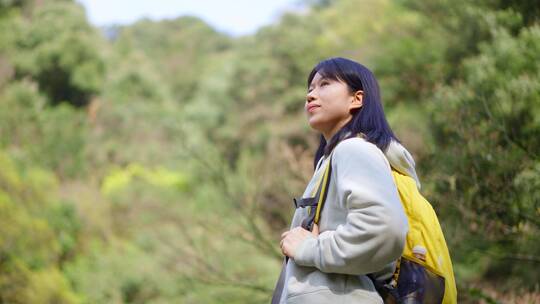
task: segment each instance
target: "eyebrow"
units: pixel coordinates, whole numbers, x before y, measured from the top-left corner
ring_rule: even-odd
[[[327,81],[333,80],[332,79],[328,77],[323,76],[319,79],[319,83],[320,82],[324,80],[328,80]],[[312,86],[313,82],[313,80],[312,80],[309,86],[310,87]]]

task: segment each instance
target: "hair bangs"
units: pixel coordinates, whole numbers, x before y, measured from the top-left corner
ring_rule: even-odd
[[[327,59],[317,64],[310,73],[307,80],[307,87],[309,88],[313,79],[318,72],[322,77],[327,79],[332,80],[338,81],[346,83],[347,76],[345,74],[335,62],[331,59]]]

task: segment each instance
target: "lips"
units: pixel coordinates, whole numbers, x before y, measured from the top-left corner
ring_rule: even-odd
[[[307,107],[307,111],[309,112],[313,112],[316,109],[320,107],[320,105],[313,104],[309,104]]]

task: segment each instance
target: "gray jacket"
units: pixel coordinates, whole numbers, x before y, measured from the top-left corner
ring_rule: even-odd
[[[397,170],[415,178],[414,163],[409,153],[398,142],[392,142],[385,156],[378,147],[358,137],[344,140],[335,147],[332,158],[332,172],[325,205],[321,213],[319,225],[320,233],[318,237],[310,237],[301,243],[296,253],[295,259],[290,259],[286,267],[284,288],[279,303],[307,303],[311,304],[324,303],[382,303],[382,299],[376,291],[372,282],[365,274],[376,273],[381,277],[390,276],[394,269],[395,261],[402,253],[408,228],[406,216],[402,208],[396,188],[392,178],[389,160],[394,163]],[[323,157],[305,191],[303,197],[310,197],[329,159]],[[306,208],[298,208],[293,217],[291,229],[300,225],[307,212]]]

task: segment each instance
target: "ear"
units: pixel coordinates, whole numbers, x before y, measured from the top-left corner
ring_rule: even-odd
[[[361,108],[363,104],[363,97],[364,93],[362,90],[358,90],[353,94],[353,98],[350,105],[349,110],[352,110]]]

